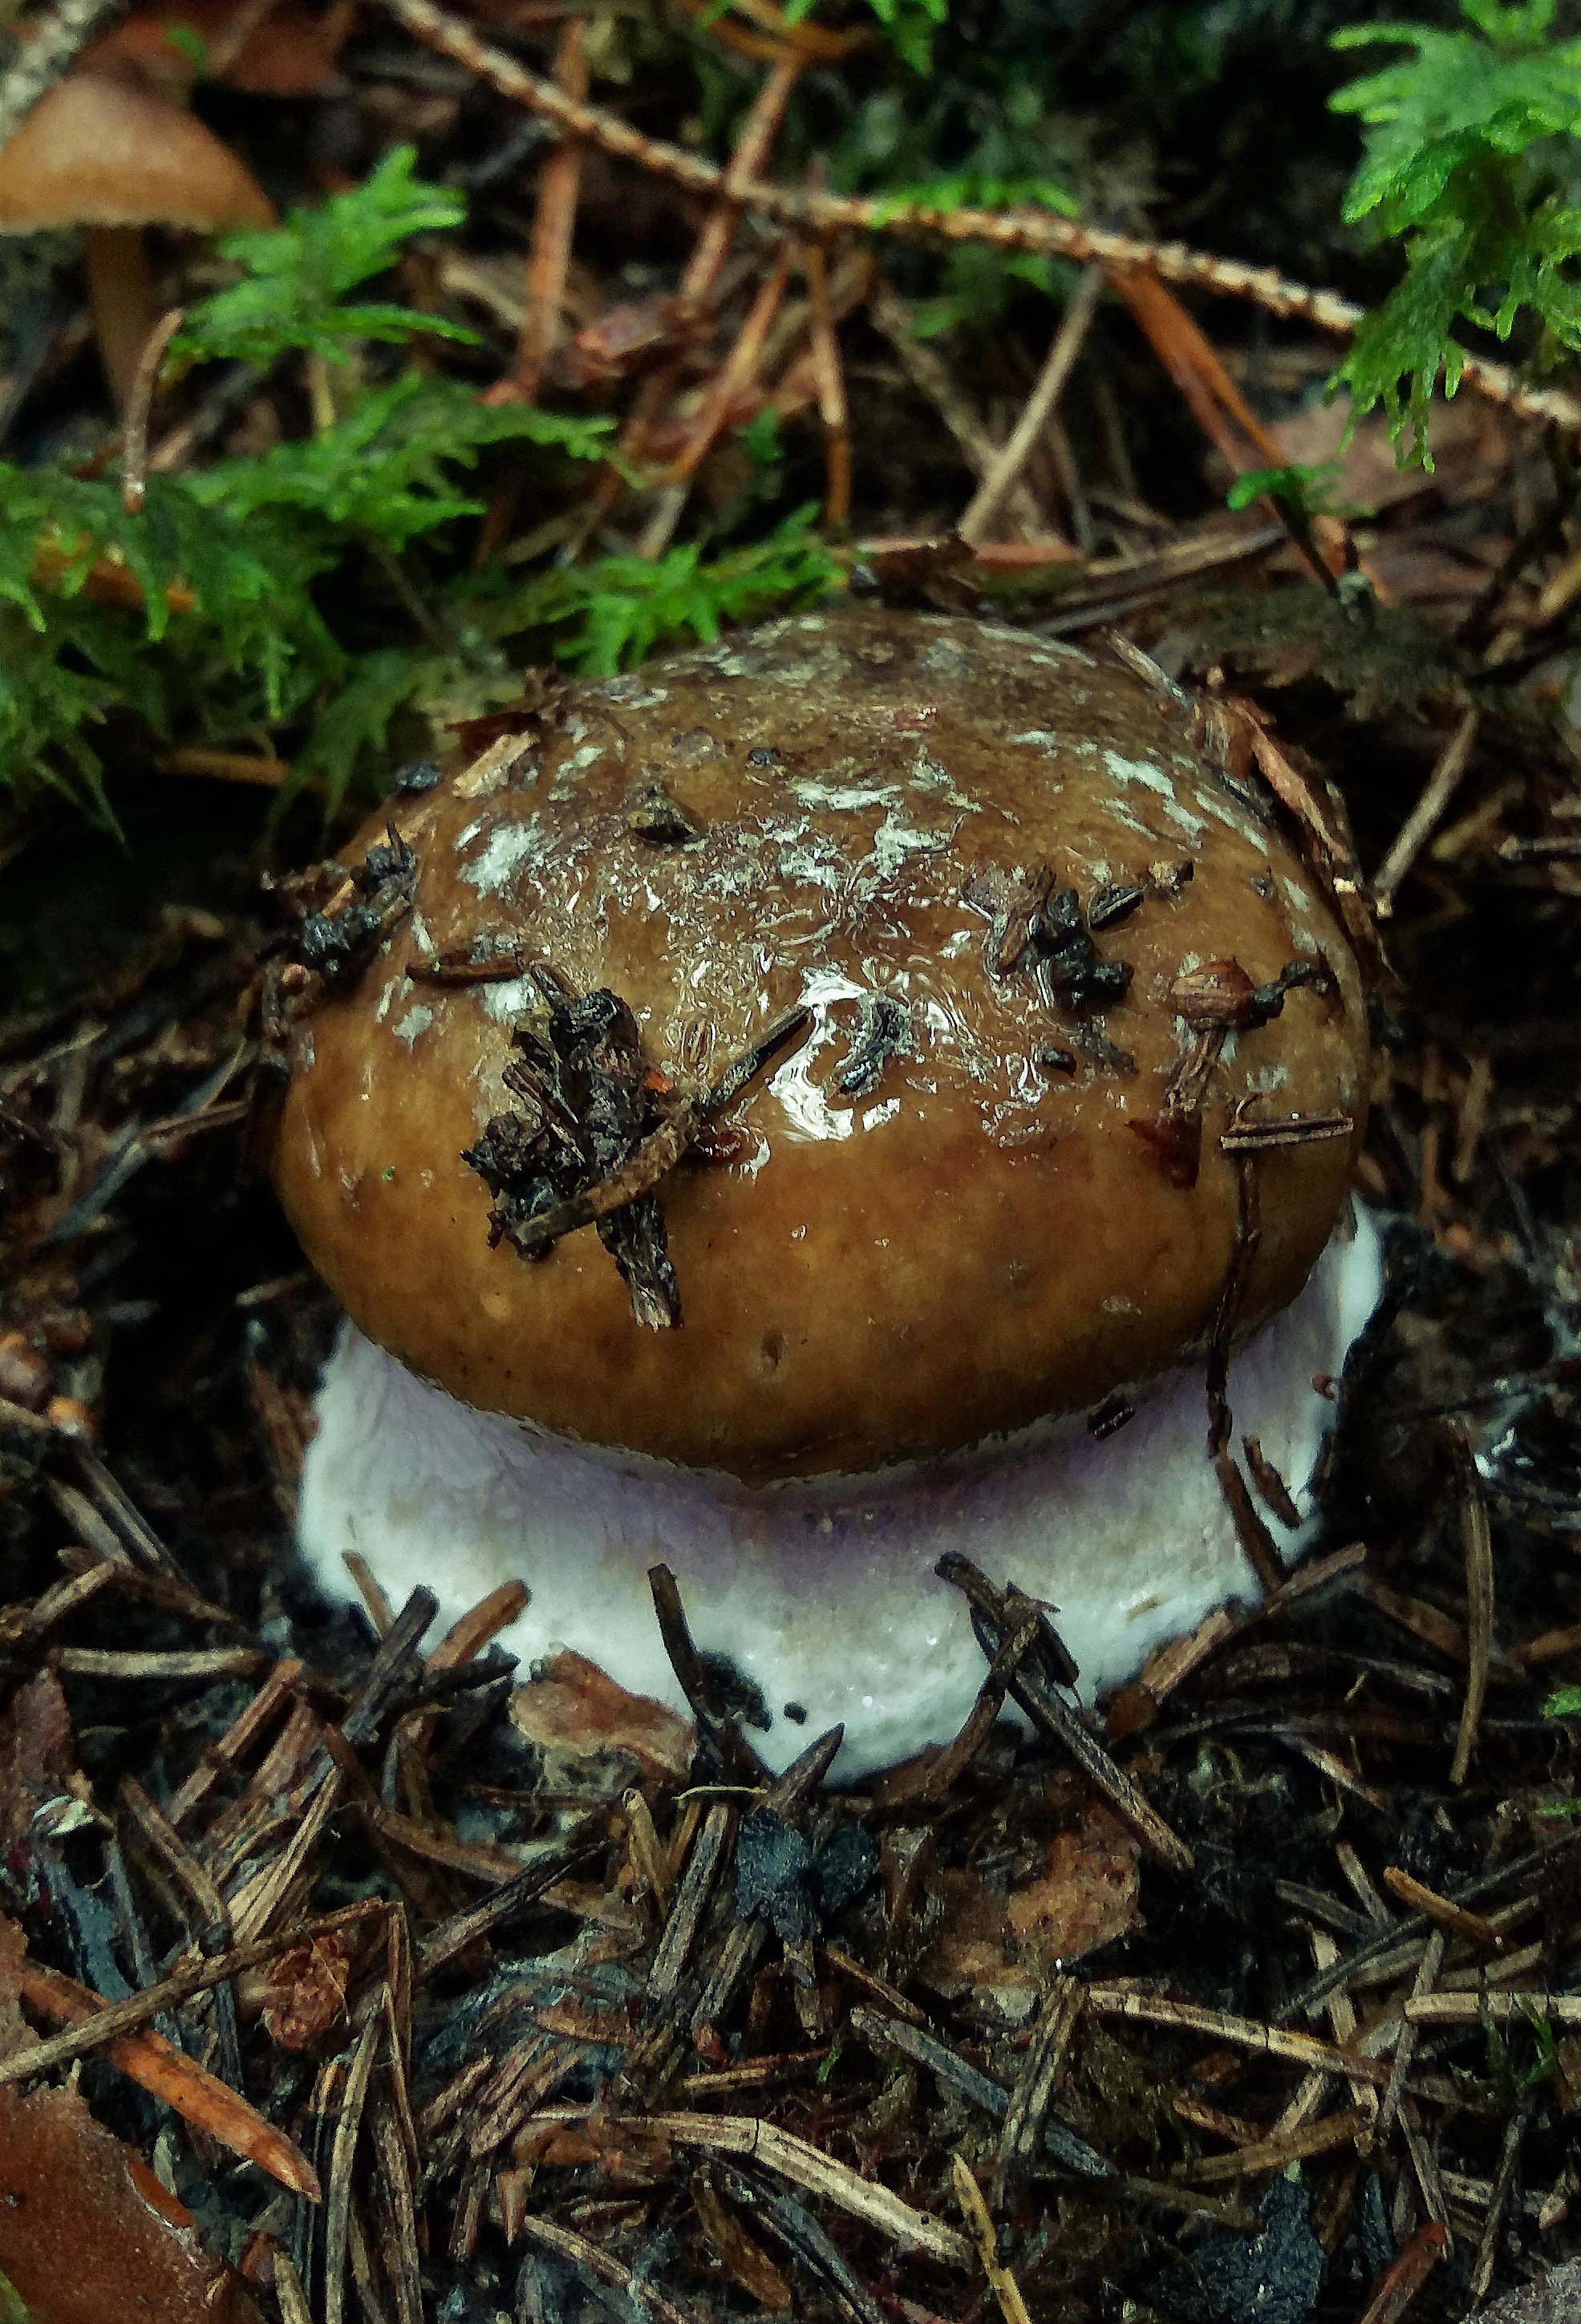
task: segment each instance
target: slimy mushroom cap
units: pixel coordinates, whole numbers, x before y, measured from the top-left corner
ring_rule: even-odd
[[[1326,1120],[1331,1134],[1258,1153],[1260,1234],[1238,1307],[1246,1332],[1296,1297],[1345,1204],[1364,1106],[1368,1041],[1357,966],[1313,875],[1266,807],[1202,754],[1184,699],[1104,655],[965,619],[843,611],[801,615],[620,678],[573,683],[463,772],[395,804],[346,853],[354,867],[394,835],[410,853],[407,908],[301,1023],[275,1162],[280,1193],[309,1258],[369,1338],[459,1399],[554,1434],[760,1483],[926,1461],[1099,1402],[1203,1349],[1236,1250],[1236,1166],[1219,1140],[1232,1123]],[[807,1012],[795,1040],[705,1126],[653,1185],[680,1322],[659,1329],[591,1226],[524,1259],[501,1226],[501,1125],[516,1120],[517,1214],[548,1122],[532,1065],[597,994],[622,1003],[643,1081],[630,1123],[649,1139],[795,1010]]]

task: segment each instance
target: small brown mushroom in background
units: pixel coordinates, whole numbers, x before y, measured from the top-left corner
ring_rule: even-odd
[[[338,74],[338,56],[351,30],[359,0],[337,0],[326,11],[314,10],[297,0],[276,0],[262,15],[248,0],[143,0],[83,51],[80,68],[91,71],[134,70],[150,85],[183,98],[197,77],[200,58],[204,80],[259,96],[299,98],[324,96],[343,84]]]
[[[0,150],[0,232],[16,234],[80,226],[90,302],[101,359],[118,409],[124,409],[159,312],[144,236],[149,226],[169,226],[206,235],[274,224],[273,207],[243,163],[190,113],[125,72],[77,71],[41,97]]]
[[[1152,1648],[1250,1581],[1208,1450],[1204,1355],[1231,1277],[1241,1290],[1228,1388],[1236,1422],[1282,1476],[1269,1506],[1292,1553],[1310,1536],[1312,1469],[1333,1414],[1313,1377],[1336,1374],[1378,1295],[1377,1237],[1350,1214],[1369,1056],[1361,977],[1336,916],[1278,822],[1195,749],[1181,698],[1088,651],[964,619],[846,613],[802,615],[619,679],[570,685],[465,770],[417,786],[348,853],[353,872],[299,931],[299,968],[319,990],[299,1020],[275,1176],[306,1251],[353,1317],[326,1375],[299,1499],[302,1545],[331,1591],[351,1550],[398,1596],[422,1580],[457,1610],[507,1577],[528,1582],[533,1600],[506,1642],[533,1656],[567,1646],[640,1692],[678,1701],[648,1600],[648,1568],[674,1567],[700,1649],[728,1656],[762,1695],[771,1763],[841,1720],[848,1774],[886,1764],[954,1732],[983,1674],[969,1615],[933,1569],[952,1550],[1050,1600],[1089,1689],[1125,1679]],[[1256,1248],[1241,1250],[1240,1172],[1251,1167],[1261,1201]],[[1208,973],[1237,1002],[1203,1028],[1195,995]],[[1190,1124],[1191,1168],[1176,1167],[1155,1133]],[[1134,1416],[1099,1432],[1085,1417],[1123,1393]],[[1230,1148],[1270,1126],[1249,1165]]]

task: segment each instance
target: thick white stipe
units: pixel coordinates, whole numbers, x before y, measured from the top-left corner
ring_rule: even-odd
[[[437,1591],[446,1622],[504,1580],[521,1578],[532,1601],[502,1642],[528,1662],[564,1645],[596,1660],[626,1687],[685,1708],[661,1645],[645,1574],[658,1561],[674,1568],[698,1646],[727,1655],[761,1691],[773,1722],[753,1740],[777,1770],[837,1720],[847,1727],[838,1773],[854,1778],[950,1738],[970,1710],[985,1667],[961,1600],[933,1570],[951,1548],[1053,1604],[1088,1695],[1132,1675],[1148,1653],[1251,1582],[1204,1446],[1207,1413],[1201,1365],[1154,1383],[1124,1428],[1097,1442],[1078,1416],[936,1463],[763,1489],[635,1456],[591,1451],[471,1409],[415,1377],[347,1325],[326,1371],[300,1491],[299,1539],[322,1586],[337,1599],[354,1595],[342,1560],[358,1550],[397,1604],[419,1582]],[[1337,1374],[1380,1295],[1380,1240],[1365,1213],[1354,1232],[1333,1240],[1299,1299],[1235,1358],[1228,1379],[1237,1436],[1255,1435],[1307,1514],[1310,1480],[1333,1412],[1312,1377]],[[1285,1554],[1308,1546],[1311,1525],[1293,1537],[1269,1517]]]

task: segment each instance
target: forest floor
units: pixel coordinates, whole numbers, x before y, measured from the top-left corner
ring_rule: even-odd
[[[692,617],[677,543],[728,562],[807,502],[821,585],[1093,640],[1114,629],[1258,729],[1258,764],[1297,826],[1336,841],[1376,937],[1377,1082],[1360,1191],[1387,1227],[1388,1296],[1347,1387],[1314,1558],[1216,1617],[1095,1714],[1089,1754],[1004,1726],[855,1790],[828,1784],[826,1751],[743,1800],[739,1766],[679,1718],[607,1705],[616,1740],[578,1740],[574,1676],[531,1688],[494,1645],[508,1595],[437,1642],[426,1605],[327,1608],[292,1547],[293,1497],[332,1315],[251,1163],[258,964],[273,928],[264,880],[324,851],[327,777],[294,784],[293,726],[224,738],[113,728],[100,748],[119,836],[34,796],[9,826],[0,908],[14,990],[0,1023],[0,2268],[37,2324],[122,2315],[702,2324],[789,2313],[869,2324],[1202,2319],[1208,2324],[1550,2324],[1581,2305],[1581,1386],[1575,1239],[1581,1147],[1581,742],[1565,622],[1581,586],[1567,423],[1466,389],[1433,418],[1434,470],[1400,470],[1375,420],[1343,447],[1323,309],[1242,281],[1255,266],[1330,265],[1365,295],[1366,266],[1282,208],[1250,63],[1170,177],[1107,81],[1099,11],[1055,10],[1123,247],[1060,241],[1046,210],[1008,255],[957,188],[935,228],[895,235],[876,197],[829,195],[817,155],[895,119],[896,63],[859,23],[800,31],[759,0],[658,37],[638,14],[497,0],[465,23],[417,0],[363,14],[197,1],[120,20],[146,65],[173,13],[227,53],[203,108],[283,206],[345,189],[398,143],[471,197],[471,218],[411,240],[399,295],[477,334],[422,359],[481,395],[612,420],[620,449],[528,491],[508,449],[484,466],[445,569],[599,570],[582,657],[635,558],[675,586],[639,635],[663,644]],[[118,449],[69,268],[17,360],[6,411],[15,456],[101,474]],[[152,473],[288,441],[326,384],[311,357],[175,390],[152,413]],[[1339,461],[1334,515],[1308,527],[1266,499],[1226,506],[1237,473]],[[481,714],[564,637],[543,597],[457,714]],[[162,304],[212,291],[224,272],[195,244],[161,246]],[[446,744],[444,688],[402,698],[395,733],[411,755]],[[710,600],[707,620],[806,589],[779,536],[759,593]],[[867,1877],[818,1919],[831,1848]],[[1223,254],[1199,266],[1146,253],[1177,233]],[[1336,174],[1320,143],[1293,168],[1305,198]],[[379,623],[415,586],[382,562]]]

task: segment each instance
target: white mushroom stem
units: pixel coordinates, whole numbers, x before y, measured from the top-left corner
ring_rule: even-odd
[[[1074,1417],[961,1456],[902,1469],[755,1490],[733,1480],[576,1446],[470,1408],[420,1380],[348,1325],[326,1370],[300,1490],[299,1539],[322,1585],[335,1598],[353,1596],[343,1559],[358,1551],[397,1603],[419,1582],[439,1593],[441,1618],[453,1618],[501,1581],[521,1579],[533,1598],[503,1643],[528,1662],[565,1646],[596,1661],[627,1688],[685,1708],[659,1637],[646,1574],[660,1560],[674,1568],[698,1647],[726,1655],[761,1692],[772,1723],[752,1738],[771,1766],[782,1769],[817,1731],[845,1722],[840,1773],[856,1777],[950,1738],[970,1709],[986,1668],[963,1600],[933,1570],[951,1549],[1052,1603],[1089,1697],[1133,1675],[1149,1652],[1225,1600],[1255,1588],[1206,1450],[1207,1406],[1201,1365],[1153,1383],[1127,1424],[1100,1441]],[[1294,1535],[1269,1517],[1284,1555],[1300,1554],[1314,1534],[1310,1481],[1335,1409],[1313,1380],[1337,1377],[1380,1294],[1380,1240],[1366,1216],[1332,1240],[1301,1296],[1231,1360],[1228,1387],[1237,1436],[1254,1435],[1291,1489],[1304,1523]]]

